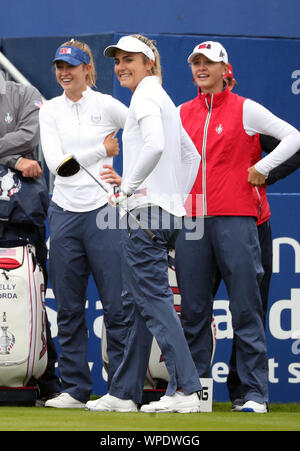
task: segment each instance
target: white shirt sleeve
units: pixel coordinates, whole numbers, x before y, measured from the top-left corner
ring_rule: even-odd
[[[297,152],[300,146],[300,134],[296,128],[273,114],[263,106],[249,99],[246,99],[243,107],[243,121],[245,132],[251,136],[257,133],[262,134],[269,135],[277,138],[280,142],[276,148],[272,152],[255,164],[255,169],[263,175],[267,175],[273,169],[285,161]]]
[[[56,169],[64,160],[73,155],[72,148],[68,153],[64,153],[56,123],[55,116],[52,110],[53,108],[45,104],[40,110],[39,115],[40,128],[41,144],[46,163],[50,172],[56,175]],[[76,158],[81,165],[87,166],[96,162],[100,159],[106,157],[106,150],[103,144],[101,142],[97,147],[84,150],[76,153]]]
[[[96,163],[101,159],[107,157],[107,153],[104,144],[100,143],[97,147],[79,151],[77,151],[75,156],[77,161],[83,166],[89,166]]]
[[[183,127],[181,127],[181,144],[182,166],[182,192],[185,194],[189,194],[193,186],[197,176],[201,159],[201,158],[196,148],[191,139]]]
[[[135,114],[137,121],[139,121],[143,118],[149,116],[156,116],[161,117],[161,112],[159,104],[153,99],[151,98],[143,98],[143,99],[135,103]]]
[[[139,120],[139,125],[144,145],[140,151],[133,170],[122,184],[122,189],[126,194],[131,195],[143,182],[152,172],[157,164],[162,154],[164,147],[164,134],[162,120],[160,115],[148,115]]]
[[[61,143],[56,125],[55,118],[47,104],[46,104],[41,107],[39,112],[40,134],[41,138],[41,142],[43,154],[47,165],[50,172],[56,175],[56,170],[58,166],[62,163],[62,161],[72,155],[72,153],[64,154],[62,148]]]

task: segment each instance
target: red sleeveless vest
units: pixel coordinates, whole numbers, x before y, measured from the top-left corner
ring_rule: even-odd
[[[218,215],[243,216],[259,216],[260,201],[257,190],[248,183],[248,169],[252,164],[255,145],[254,138],[246,134],[243,125],[243,106],[245,99],[230,91],[226,88],[223,92],[215,94],[200,94],[194,99],[181,105],[180,113],[183,125],[201,155],[201,160],[198,175],[185,206],[188,216],[214,216]]]

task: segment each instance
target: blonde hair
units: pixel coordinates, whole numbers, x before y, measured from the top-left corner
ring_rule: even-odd
[[[94,60],[91,49],[90,49],[89,45],[80,41],[74,40],[76,39],[72,39],[60,45],[63,46],[67,46],[76,47],[83,51],[88,55],[90,60],[89,64],[91,65],[91,69],[87,75],[87,77],[86,81],[88,86],[92,87],[96,87],[95,81],[96,82],[97,77],[96,72]]]
[[[155,58],[154,66],[153,66],[152,70],[152,74],[158,76],[162,84],[162,72],[159,53],[156,47],[156,42],[155,40],[151,40],[144,36],[139,34],[135,34],[130,36],[138,39],[145,44],[153,51]],[[146,61],[150,59],[145,55],[143,55]]]

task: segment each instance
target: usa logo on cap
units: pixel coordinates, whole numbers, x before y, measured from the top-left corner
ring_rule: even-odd
[[[60,49],[59,53],[60,55],[65,54],[72,54],[72,49],[70,48],[64,47]]]
[[[205,44],[200,44],[198,47],[198,49],[203,49],[204,48],[211,49],[211,44],[207,44],[203,43]]]

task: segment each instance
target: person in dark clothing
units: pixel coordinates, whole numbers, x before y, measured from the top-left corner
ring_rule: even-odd
[[[300,148],[293,156],[277,167],[272,170],[269,174],[266,180],[267,186],[271,185],[280,180],[285,178],[289,175],[296,171],[300,166]],[[270,136],[264,135],[260,135],[260,142],[263,152],[270,153],[278,144],[278,140]]]
[[[3,75],[0,71],[0,163],[11,169],[20,171],[23,177],[33,177],[39,179],[42,175],[42,170],[37,160],[36,149],[39,142],[39,108],[42,103],[41,95],[36,88],[11,81],[6,81]],[[46,229],[44,224],[40,227],[35,224],[19,224],[1,221],[0,226],[0,247],[8,240],[20,239],[29,242],[35,246],[37,260],[42,267],[46,288],[48,279],[47,268]],[[57,355],[55,346],[51,336],[50,326],[47,319],[46,326],[48,357],[48,362],[46,370],[42,377],[38,380],[37,384],[39,391],[36,405],[42,406],[45,400],[57,395],[60,391],[60,381],[55,372],[55,364],[57,360]],[[47,213],[45,210],[45,218]]]

